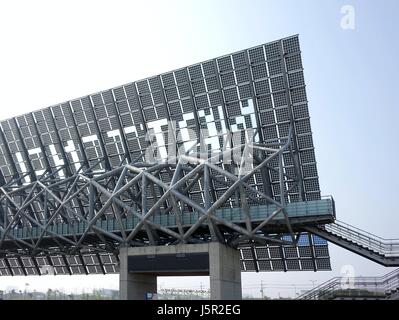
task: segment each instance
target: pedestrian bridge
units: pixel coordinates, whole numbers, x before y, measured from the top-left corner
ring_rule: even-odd
[[[320,200],[290,203],[286,204],[286,211],[293,227],[299,227],[305,224],[319,225],[333,222],[335,218],[334,202],[332,197],[326,197]],[[68,237],[78,236],[83,234],[87,227],[87,221],[73,221],[70,223],[57,223],[48,227],[43,238],[49,240],[53,239],[54,233]],[[270,217],[277,209],[276,205],[270,204],[270,205],[249,206],[249,215],[254,228],[261,223]],[[215,215],[220,218],[239,225],[245,223],[246,219],[246,215],[241,208],[222,208],[215,211]],[[27,240],[39,238],[43,232],[42,228],[34,226],[32,227],[17,227],[9,231],[10,238],[15,239]],[[160,214],[153,217],[152,222],[156,224],[172,230],[177,227],[176,214]],[[120,223],[114,217],[102,220],[97,220],[95,226],[103,230],[117,234],[121,233]],[[285,232],[284,214],[280,211],[267,226],[269,233]],[[199,212],[185,212],[180,217],[183,227],[188,228],[198,221],[201,215]],[[125,231],[133,230],[140,220],[134,215],[129,215],[121,220]],[[8,246],[5,238],[4,247]]]

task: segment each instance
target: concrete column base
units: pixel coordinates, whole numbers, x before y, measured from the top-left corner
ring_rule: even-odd
[[[209,243],[209,265],[210,269],[209,272],[210,278],[211,300],[241,300],[242,298],[241,276],[240,255],[238,250],[219,243]]]

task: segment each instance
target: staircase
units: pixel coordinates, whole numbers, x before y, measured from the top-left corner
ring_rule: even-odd
[[[381,277],[335,277],[307,292],[296,298],[299,300],[324,300],[351,299],[395,300],[399,300],[399,269],[397,269]]]
[[[394,267],[399,266],[399,239],[384,239],[365,231],[340,221],[337,220],[333,223],[315,227],[304,227],[304,230],[314,234],[326,240],[375,262],[388,267]]]

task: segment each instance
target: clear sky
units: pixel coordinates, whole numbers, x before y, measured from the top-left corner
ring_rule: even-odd
[[[399,2],[395,0],[375,1],[296,0],[272,1],[237,0],[159,1],[35,1],[0,2],[0,119],[6,118],[156,74],[294,34],[299,34],[303,59],[313,134],[322,193],[335,197],[338,219],[387,238],[399,237],[399,217],[396,205],[399,190],[398,149],[398,123],[399,109],[397,105],[399,40]],[[340,273],[343,266],[352,264],[356,275],[382,275],[390,270],[330,244],[333,272],[323,272],[243,274],[244,293],[259,295],[260,282],[265,283],[265,295],[294,295],[296,289],[287,289],[287,285],[297,284],[297,290],[312,286],[311,280],[317,280],[316,285]],[[9,278],[0,277],[0,290],[14,285],[23,288],[27,282],[30,288],[69,288],[118,287],[118,276]],[[208,278],[162,278],[158,281],[162,287],[205,287],[209,285]],[[355,29],[343,29],[341,7],[351,5],[355,10]]]

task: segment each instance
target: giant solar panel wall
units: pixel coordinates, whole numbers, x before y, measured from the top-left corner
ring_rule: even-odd
[[[251,128],[261,129],[256,139],[266,143],[287,137],[291,120],[293,120],[306,201],[321,199],[312,137],[298,36],[293,36],[176,70],[70,101],[0,122],[0,170],[5,182],[29,174],[21,180],[26,183],[42,175],[49,165],[54,172],[66,163],[69,168],[58,171],[59,179],[75,172],[86,162],[98,171],[108,170],[133,160],[142,158],[149,145],[156,143],[157,156],[165,157],[171,147],[175,147],[175,141],[167,136],[168,120],[174,121],[174,127],[183,147],[188,148],[193,139],[190,131],[199,135],[198,128],[207,129],[209,134],[205,141],[211,150],[221,149],[226,137],[227,131],[236,132]],[[292,177],[296,177],[291,154],[287,151],[284,155],[284,170]],[[279,192],[278,174],[271,170],[270,177],[272,191],[277,201]],[[287,195],[287,201],[299,201],[298,188],[293,187]],[[249,182],[263,192],[263,183],[260,174]],[[225,184],[214,186],[219,197],[228,188]],[[202,202],[201,191],[198,187],[198,193],[190,195],[197,201]],[[145,135],[150,132],[154,138],[149,142]],[[287,189],[291,188],[293,182],[287,179],[286,184]],[[278,167],[277,159],[272,166]],[[165,174],[165,180],[171,179]]]
[[[206,141],[209,150],[220,150],[226,140],[227,132],[241,132],[255,127],[260,130],[255,140],[266,143],[287,139],[290,123],[294,123],[295,143],[298,153],[306,200],[320,200],[320,194],[298,35],[276,41],[107,90],[69,101],[0,122],[0,185],[21,178],[18,184],[26,184],[44,174],[48,168],[57,173],[59,179],[74,174],[83,166],[94,166],[94,171],[106,171],[135,160],[144,160],[143,156],[150,146],[157,145],[153,154],[164,158],[177,143],[167,133],[169,120],[173,120],[173,125],[183,149],[191,147],[195,139],[192,132],[199,136],[199,129],[208,129]],[[241,248],[242,271],[330,270],[327,241],[304,233],[297,248],[288,246],[268,246],[252,248]],[[111,254],[86,254],[82,256],[53,256],[49,257],[0,259],[0,275],[36,274],[37,266],[55,265],[55,274],[117,273],[116,259]],[[292,177],[296,175],[291,154],[286,152],[283,159],[285,172]],[[278,174],[270,170],[271,191],[277,201],[279,190]],[[248,182],[260,191],[264,191],[262,177],[258,174]],[[300,200],[297,189],[291,188],[286,200],[291,202]],[[201,187],[197,186],[190,195],[195,201],[202,202]],[[213,186],[220,197],[228,187],[221,183]],[[37,215],[42,215],[43,209],[37,205]],[[169,182],[169,174],[161,176],[165,182]],[[292,181],[286,179],[287,189],[292,187]],[[152,133],[152,139],[148,140],[147,133]],[[74,200],[73,204],[78,211],[78,204]],[[225,205],[234,206],[234,200]],[[274,167],[279,167],[276,161]]]

